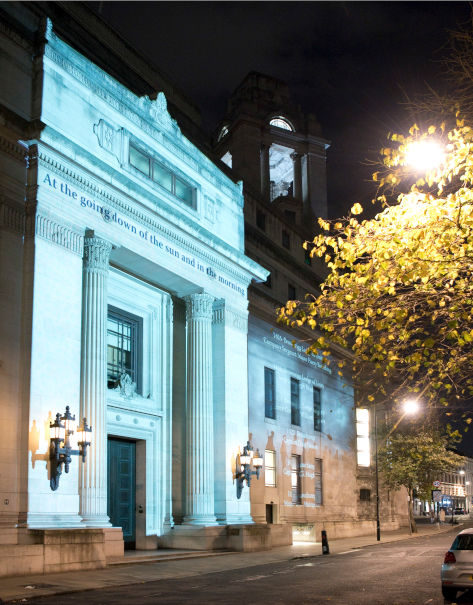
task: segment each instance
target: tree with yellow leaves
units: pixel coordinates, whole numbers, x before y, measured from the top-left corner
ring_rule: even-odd
[[[309,245],[311,255],[323,258],[330,272],[321,287],[321,296],[303,301],[289,301],[279,312],[279,320],[295,327],[305,324],[319,332],[307,350],[316,354],[322,352],[328,363],[336,363],[330,359],[330,341],[339,344],[354,352],[353,377],[365,401],[379,400],[382,396],[401,399],[408,394],[418,393],[423,399],[447,404],[453,397],[464,398],[473,395],[473,130],[457,117],[455,127],[449,131],[431,126],[423,133],[415,125],[407,135],[390,135],[390,144],[382,153],[384,169],[373,176],[380,186],[376,200],[384,204],[384,210],[370,220],[360,220],[356,217],[363,212],[359,203],[354,205],[348,218],[331,222],[319,219],[321,231]],[[437,164],[416,179],[409,160],[414,150],[433,142],[437,145]],[[388,201],[387,188],[401,191],[394,203]]]

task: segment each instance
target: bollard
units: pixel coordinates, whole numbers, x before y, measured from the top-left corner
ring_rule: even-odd
[[[323,555],[327,555],[330,554],[329,546],[327,536],[327,534],[325,530],[323,530],[321,531],[322,539],[322,553]]]

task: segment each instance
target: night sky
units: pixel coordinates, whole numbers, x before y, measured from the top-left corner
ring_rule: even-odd
[[[328,197],[331,217],[341,216],[356,201],[369,205],[374,187],[369,181],[373,169],[365,160],[376,160],[378,150],[385,145],[387,132],[406,130],[414,120],[401,104],[409,97],[422,94],[427,83],[434,87],[441,87],[442,68],[439,61],[448,39],[447,31],[470,21],[469,2],[149,2],[90,2],[105,20],[163,71],[202,111],[204,131],[212,132],[225,112],[227,99],[249,71],[256,70],[284,80],[305,112],[315,113],[322,126],[324,137],[332,142],[328,155]]]
[[[331,146],[328,152],[328,184],[329,212],[332,217],[344,216],[355,200],[369,207],[375,189],[369,178],[374,170],[367,161],[375,161],[389,131],[404,132],[416,118],[405,109],[406,98],[424,94],[427,84],[441,91],[444,84],[440,58],[447,52],[448,31],[469,22],[471,9],[468,2],[151,2],[91,2],[90,6],[99,12],[104,19],[163,72],[198,106],[202,114],[204,130],[210,134],[224,115],[228,98],[248,72],[256,70],[285,81],[290,87],[295,99],[306,113],[315,113]],[[468,434],[461,447],[473,455],[473,435]]]

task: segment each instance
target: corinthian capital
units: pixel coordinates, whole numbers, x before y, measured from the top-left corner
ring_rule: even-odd
[[[95,269],[104,271],[108,270],[109,259],[112,248],[112,243],[95,236],[92,231],[88,231],[84,239],[84,267],[87,269]]]
[[[205,319],[212,320],[213,303],[214,297],[206,293],[196,293],[184,297],[186,305],[186,317],[187,321],[197,319]]]

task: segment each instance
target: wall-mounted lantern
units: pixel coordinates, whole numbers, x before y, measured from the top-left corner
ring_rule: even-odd
[[[236,476],[237,486],[237,498],[240,498],[244,485],[245,479],[249,488],[250,486],[251,478],[254,474],[258,480],[259,478],[261,469],[263,465],[263,459],[258,449],[254,452],[252,447],[248,441],[246,446],[244,446],[242,455],[241,453],[237,460]]]
[[[51,471],[50,486],[53,491],[57,490],[59,486],[59,480],[62,473],[62,467],[64,464],[64,471],[68,473],[72,455],[81,455],[83,463],[85,461],[87,449],[91,442],[91,436],[92,428],[87,425],[86,418],[83,418],[81,425],[76,428],[75,421],[75,416],[71,415],[69,406],[66,406],[65,414],[62,416],[57,412],[55,422],[50,424],[50,451]],[[70,436],[75,432],[77,432],[77,437],[78,451],[71,448]]]

